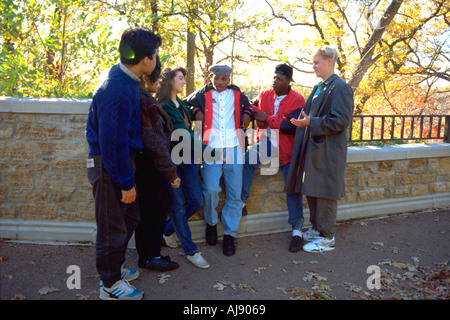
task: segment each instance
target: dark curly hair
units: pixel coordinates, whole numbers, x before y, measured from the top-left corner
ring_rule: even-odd
[[[155,67],[153,71],[149,76],[150,81],[153,83],[157,82],[160,77],[162,67],[159,56],[158,54],[156,57],[156,63]]]

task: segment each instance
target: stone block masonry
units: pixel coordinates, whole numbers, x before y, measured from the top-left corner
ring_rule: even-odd
[[[41,224],[62,226],[66,223],[94,223],[94,207],[91,187],[86,178],[86,170],[85,166],[87,147],[83,133],[90,101],[84,100],[37,99],[22,99],[0,98],[0,222],[0,237],[16,237],[20,239],[40,239],[57,240],[62,231],[58,231],[54,234]],[[19,232],[26,224],[37,229]]]
[[[83,136],[90,100],[48,99],[20,99],[0,97],[0,238],[39,241],[95,241],[95,224],[92,188],[86,177],[87,144]],[[349,147],[345,179],[347,196],[339,201],[338,219],[343,220],[439,208],[450,207],[450,144],[439,143],[426,145],[416,144],[383,147]],[[251,190],[251,195],[247,202],[248,215],[242,219],[238,236],[285,231],[289,230],[285,193],[283,191],[284,184],[281,168],[275,175],[261,175],[258,168]],[[204,232],[203,212],[201,211],[189,220],[194,239],[202,241]],[[305,225],[309,223],[307,204],[304,200]],[[219,209],[223,206],[225,196],[222,191]]]

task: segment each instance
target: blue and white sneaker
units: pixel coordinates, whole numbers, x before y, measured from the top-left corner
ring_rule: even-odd
[[[138,270],[122,268],[121,271],[121,279],[123,279],[127,281],[131,281],[134,280],[140,276],[138,275],[140,275]],[[100,280],[100,286],[103,286],[103,282],[104,281]]]
[[[137,270],[132,269],[128,269],[122,268],[121,271],[121,278],[127,281],[131,281],[134,280],[139,277],[139,271]]]
[[[122,279],[113,284],[109,289],[101,285],[100,290],[99,298],[102,300],[141,300],[144,294],[144,292],[137,289],[131,285],[126,281],[126,280]]]

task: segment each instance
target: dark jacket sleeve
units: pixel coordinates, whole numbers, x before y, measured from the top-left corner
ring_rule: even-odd
[[[204,95],[207,89],[207,86],[204,87],[199,89],[194,92],[184,99],[183,101],[189,108],[193,119],[195,119],[195,114],[200,111],[204,113],[205,103],[205,95]]]
[[[241,106],[241,116],[245,114],[248,114],[253,120],[253,110],[251,106],[250,102],[247,96],[242,92],[241,93],[241,102],[240,100]]]
[[[258,107],[259,105],[259,94],[257,97],[250,101],[252,102],[250,102],[251,106],[253,106]]]
[[[171,161],[170,146],[170,137],[172,130],[172,126],[168,117],[161,108],[155,105],[149,105],[141,107],[142,141],[143,139],[144,148],[148,155],[152,160],[156,168],[169,182],[173,182],[177,177],[177,166]]]
[[[280,131],[284,133],[285,134],[291,135],[295,135],[296,129],[297,127],[290,122],[290,119],[295,118],[296,120],[299,116],[302,110],[300,107],[299,109],[297,109],[287,115],[287,119],[282,121],[280,125]]]

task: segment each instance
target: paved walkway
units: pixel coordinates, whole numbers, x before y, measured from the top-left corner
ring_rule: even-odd
[[[279,300],[302,299],[335,299],[342,300],[365,299],[450,299],[449,278],[450,272],[448,264],[450,251],[450,209],[417,213],[408,213],[376,219],[340,223],[337,229],[336,250],[322,254],[314,254],[301,251],[297,253],[289,253],[290,233],[284,233],[238,238],[237,254],[228,258],[221,253],[221,246],[210,247],[205,243],[197,244],[203,256],[210,262],[211,267],[206,270],[197,269],[186,260],[181,248],[174,249],[164,248],[163,253],[179,263],[181,268],[164,274],[140,269],[141,276],[131,283],[145,292],[144,300],[195,300],[185,302],[187,307],[196,300]],[[55,300],[98,299],[99,279],[95,267],[95,246],[32,244],[0,241],[0,299]],[[78,266],[81,274],[80,289],[68,289],[67,280],[73,273],[67,273],[68,266]],[[380,289],[368,290],[367,281],[372,274],[366,271],[372,264],[375,271],[379,267],[381,272]],[[135,249],[128,249],[126,267],[137,268],[137,254]],[[371,284],[379,284],[374,280]]]

